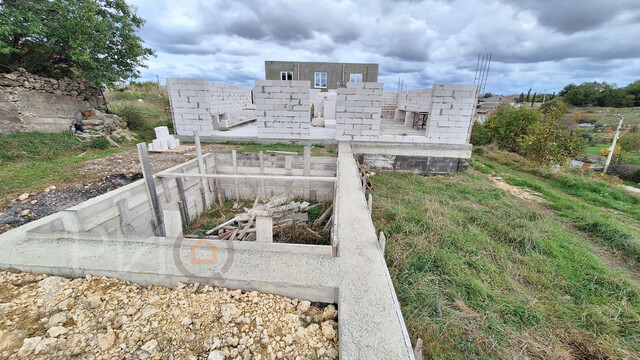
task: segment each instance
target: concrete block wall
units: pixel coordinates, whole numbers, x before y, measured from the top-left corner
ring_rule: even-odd
[[[256,80],[254,90],[254,101],[256,108],[256,114],[258,130],[258,138],[292,139],[308,139],[310,135],[311,120],[310,113],[310,85],[309,81]]]
[[[167,78],[167,85],[175,133],[179,135],[193,135],[194,131],[198,131],[201,136],[213,135],[213,127],[210,109],[211,105],[209,93],[209,83],[207,79],[193,78]]]
[[[419,89],[417,90],[402,91],[399,97],[398,104],[398,108],[403,110],[415,112],[427,112],[430,110],[432,97],[432,89]]]
[[[434,84],[432,94],[432,103],[430,109],[426,132],[427,142],[432,143],[457,144],[464,144],[468,142],[473,116],[476,85]]]
[[[252,106],[251,97],[252,87],[217,83],[210,83],[209,88],[209,93],[211,105],[211,110],[213,114],[220,114],[230,112],[241,112],[242,110]]]
[[[338,88],[337,93],[336,118],[336,140],[343,141],[377,141],[380,133],[380,124],[383,96],[383,83],[358,82],[348,82],[346,88]]]
[[[382,106],[397,106],[398,102],[398,91],[385,90],[384,89],[383,94]]]

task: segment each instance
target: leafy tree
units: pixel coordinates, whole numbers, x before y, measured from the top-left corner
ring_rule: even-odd
[[[577,87],[575,84],[572,83],[567,85],[558,93],[558,96],[564,96],[570,91]]]
[[[565,114],[566,108],[565,103],[557,99],[548,101],[541,105],[540,110],[544,115],[546,119],[553,120],[557,120]]]
[[[621,136],[618,143],[625,151],[634,152],[640,152],[640,133],[636,132],[630,132]]]
[[[623,89],[625,92],[629,97],[632,104],[631,106],[640,106],[640,80],[638,80]]]
[[[574,158],[582,154],[587,142],[583,137],[576,133],[569,133],[567,128],[554,120],[548,120],[541,122],[537,122],[530,127],[527,134],[521,136],[517,141],[520,148],[519,152],[531,161],[543,165],[549,165],[551,162],[556,163],[563,163],[569,159]]]
[[[154,54],[153,50],[145,47],[141,38],[136,35],[136,31],[144,24],[144,20],[136,15],[136,8],[121,0],[3,0],[0,3],[0,64],[5,64],[0,71],[10,71],[21,67],[32,73],[55,78],[70,77],[82,77],[94,85],[111,84],[122,79],[139,76],[139,68],[148,57]]]
[[[581,85],[572,88],[565,93],[564,97],[564,101],[573,105],[578,106],[582,106],[593,105],[596,103],[598,96],[598,91],[594,89],[592,85]]]
[[[597,101],[597,106],[623,107],[629,106],[633,106],[634,102],[634,99],[630,97],[624,89],[619,89],[607,88],[598,94]]]
[[[479,146],[486,145],[490,144],[493,140],[489,127],[485,124],[477,122],[475,122],[472,129],[472,133],[470,139],[471,144],[475,146]]]
[[[539,122],[542,117],[541,112],[524,106],[517,108],[503,103],[498,109],[488,120],[486,125],[493,141],[497,143],[499,147],[505,150],[516,152],[520,148],[516,141],[519,137],[527,133],[528,129],[534,124]]]

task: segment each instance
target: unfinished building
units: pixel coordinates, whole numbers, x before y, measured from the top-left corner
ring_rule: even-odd
[[[389,92],[378,82],[348,82],[334,92],[314,93],[309,81],[287,80],[257,80],[253,88],[210,83],[205,79],[167,79],[175,132],[181,138],[195,141],[195,159],[153,175],[147,156],[147,144],[138,144],[144,179],[0,235],[5,251],[0,254],[0,269],[15,268],[26,271],[76,277],[88,275],[110,276],[143,284],[156,284],[172,287],[178,282],[195,282],[250,291],[257,290],[311,301],[338,304],[339,356],[344,359],[416,359],[384,258],[385,236],[377,233],[371,218],[373,198],[368,196],[358,163],[383,171],[412,171],[427,174],[449,173],[467,169],[471,153],[469,141],[476,90],[474,86],[438,84],[429,89]],[[267,199],[282,195],[312,201],[333,201],[329,245],[313,245],[274,242],[269,219],[258,213],[253,241],[237,241],[234,237],[212,236],[189,237],[184,234],[187,225],[222,198],[241,199]],[[291,142],[306,145],[303,156],[283,153],[265,154],[203,154],[200,149],[200,138],[215,141]],[[314,143],[338,143],[338,157],[312,157],[310,147]],[[210,255],[212,261],[193,261]]]

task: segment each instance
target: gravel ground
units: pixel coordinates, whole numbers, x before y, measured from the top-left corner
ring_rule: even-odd
[[[177,284],[174,289],[157,286],[144,287],[124,281],[101,277],[93,277],[71,280],[59,277],[15,272],[0,272],[0,359],[26,358],[34,359],[292,359],[337,358],[337,312],[332,304],[321,310],[307,302],[275,295],[255,292],[244,293],[206,286]]]

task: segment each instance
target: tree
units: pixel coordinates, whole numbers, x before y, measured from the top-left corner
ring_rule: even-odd
[[[484,94],[483,97],[484,98],[489,98],[495,96],[490,92],[488,92]]]
[[[577,87],[576,85],[572,83],[565,86],[558,94],[558,96],[565,96],[568,92]]]
[[[492,140],[496,142],[500,148],[510,151],[517,152],[519,148],[517,141],[519,137],[527,133],[528,129],[534,124],[541,120],[542,115],[539,111],[524,106],[517,108],[503,103],[498,109],[488,120],[486,124],[488,131],[491,136]]]
[[[557,120],[565,114],[566,108],[565,103],[557,99],[548,101],[541,105],[540,110],[544,115],[546,119],[553,120]]]
[[[521,154],[531,161],[543,165],[548,165],[552,162],[557,163],[563,163],[569,159],[575,158],[583,153],[587,140],[578,134],[574,133],[569,133],[567,128],[553,119],[533,124],[529,129],[528,133],[521,136],[518,140]]]
[[[640,80],[638,80],[624,88],[623,89],[625,92],[629,97],[633,104],[632,106],[640,106]]]
[[[530,88],[527,93],[525,101],[528,102],[529,102],[530,98],[530,95],[532,88]]]
[[[139,76],[139,69],[148,58],[154,54],[153,50],[145,47],[142,39],[135,34],[145,21],[136,15],[136,8],[128,5],[124,0],[3,0],[0,4],[0,63],[6,64],[0,71],[11,71],[21,67],[32,73],[53,78],[72,77],[81,77],[97,86],[104,84],[110,85],[119,80]]]
[[[568,90],[564,96],[564,101],[573,105],[578,106],[582,106],[593,105],[596,103],[598,96],[598,91],[591,85],[586,84],[571,88],[572,89]]]

